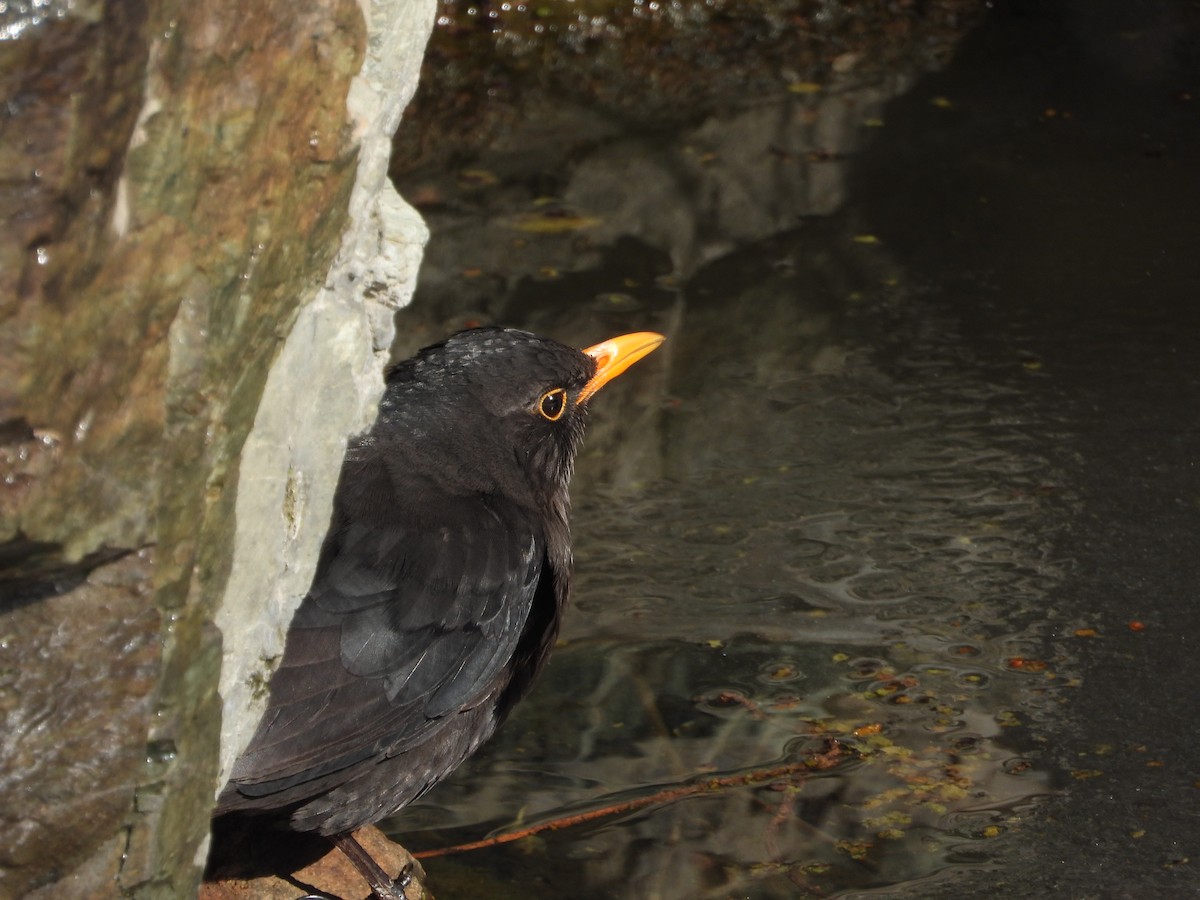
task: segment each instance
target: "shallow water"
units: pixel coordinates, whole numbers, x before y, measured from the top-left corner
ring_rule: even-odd
[[[614,812],[496,847],[428,859],[434,889],[449,897],[1145,896],[1197,890],[1194,720],[1197,482],[1200,264],[1191,243],[1197,131],[1191,94],[1197,31],[1180,3],[1093,8],[1067,0],[1036,14],[1015,2],[965,47],[963,60],[886,107],[889,86],[853,86],[675,133],[608,137],[549,164],[530,143],[510,179],[495,157],[496,188],[439,186],[429,215],[434,237],[408,328],[416,342],[473,319],[517,324],[582,345],[619,330],[660,329],[669,343],[595,400],[594,421],[574,482],[576,573],[573,607],[544,679],[490,745],[390,826],[413,849],[438,848],[600,809]],[[559,197],[555,215],[600,223],[543,234],[508,227],[549,185]],[[762,147],[794,166],[777,179],[740,176]],[[725,202],[736,187],[761,219]]]
[[[841,756],[826,770],[716,788],[492,850],[430,862],[451,897],[482,889],[458,885],[449,873],[461,867],[538,885],[541,897],[786,897],[906,883],[957,865],[983,865],[1035,798],[1051,789],[1052,772],[1024,755],[1036,748],[1037,726],[1067,674],[1044,661],[1058,569],[1045,553],[1043,499],[1055,494],[1055,476],[1024,431],[1017,393],[962,350],[957,337],[904,290],[863,275],[881,272],[877,248],[857,247],[840,218],[753,246],[700,271],[678,288],[680,313],[653,430],[657,450],[651,476],[622,482],[588,477],[589,456],[580,463],[574,522],[578,569],[563,641],[533,696],[483,752],[394,824],[410,847],[434,846],[641,797],[711,777],[736,779],[840,747]],[[606,412],[597,399],[602,453],[620,453],[607,439],[625,407]],[[649,389],[630,372],[619,401]],[[821,272],[773,262],[819,258]]]

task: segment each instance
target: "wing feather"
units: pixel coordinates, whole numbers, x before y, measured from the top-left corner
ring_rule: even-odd
[[[422,517],[407,507],[404,515],[374,515],[369,522],[356,521],[330,533],[312,589],[294,618],[281,666],[273,678],[268,709],[250,745],[235,766],[232,781],[245,796],[264,796],[318,778],[373,756],[390,756],[425,740],[455,713],[487,696],[510,660],[525,627],[546,560],[544,539],[524,511],[498,498],[437,498],[438,521],[454,526],[421,527]]]

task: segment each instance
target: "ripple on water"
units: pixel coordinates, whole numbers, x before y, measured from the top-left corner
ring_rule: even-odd
[[[1054,706],[1058,661],[1041,659],[1058,572],[1046,557],[1038,497],[1052,477],[1014,418],[996,412],[1002,400],[963,359],[914,344],[899,364],[904,377],[874,369],[858,358],[839,375],[787,381],[787,411],[738,409],[737,429],[690,414],[673,428],[666,476],[631,495],[594,489],[578,499],[575,520],[577,567],[573,608],[543,681],[492,743],[395,827],[413,845],[446,843],[504,826],[518,809],[525,824],[626,803],[623,813],[538,837],[523,845],[532,858],[496,848],[479,866],[530,867],[537,878],[579,885],[575,897],[792,897],[915,884],[955,866],[986,864],[1020,828],[1022,806],[1050,790],[1051,774],[1041,766],[1031,734]],[[703,375],[678,358],[679,378],[703,393]]]

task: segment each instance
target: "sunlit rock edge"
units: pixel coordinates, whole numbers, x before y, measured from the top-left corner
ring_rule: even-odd
[[[357,178],[350,201],[350,222],[325,285],[301,313],[268,377],[262,401],[242,454],[236,510],[237,526],[232,569],[216,621],[224,640],[220,691],[223,705],[219,790],[262,713],[266,697],[263,687],[280,655],[288,621],[309,586],[326,527],[346,438],[370,424],[382,386],[382,371],[393,334],[392,313],[411,299],[427,229],[418,214],[398,196],[387,177],[392,137],[415,87],[423,48],[432,26],[434,0],[383,0],[364,10],[370,23],[367,57],[349,92],[348,109],[361,136]],[[318,371],[310,363],[317,357],[323,361]]]

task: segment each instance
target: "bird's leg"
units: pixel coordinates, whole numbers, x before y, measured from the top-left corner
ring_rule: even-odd
[[[330,840],[352,863],[366,879],[378,900],[407,900],[404,891],[410,882],[412,869],[411,863],[402,870],[394,881],[388,874],[358,842],[349,831],[330,836]]]

